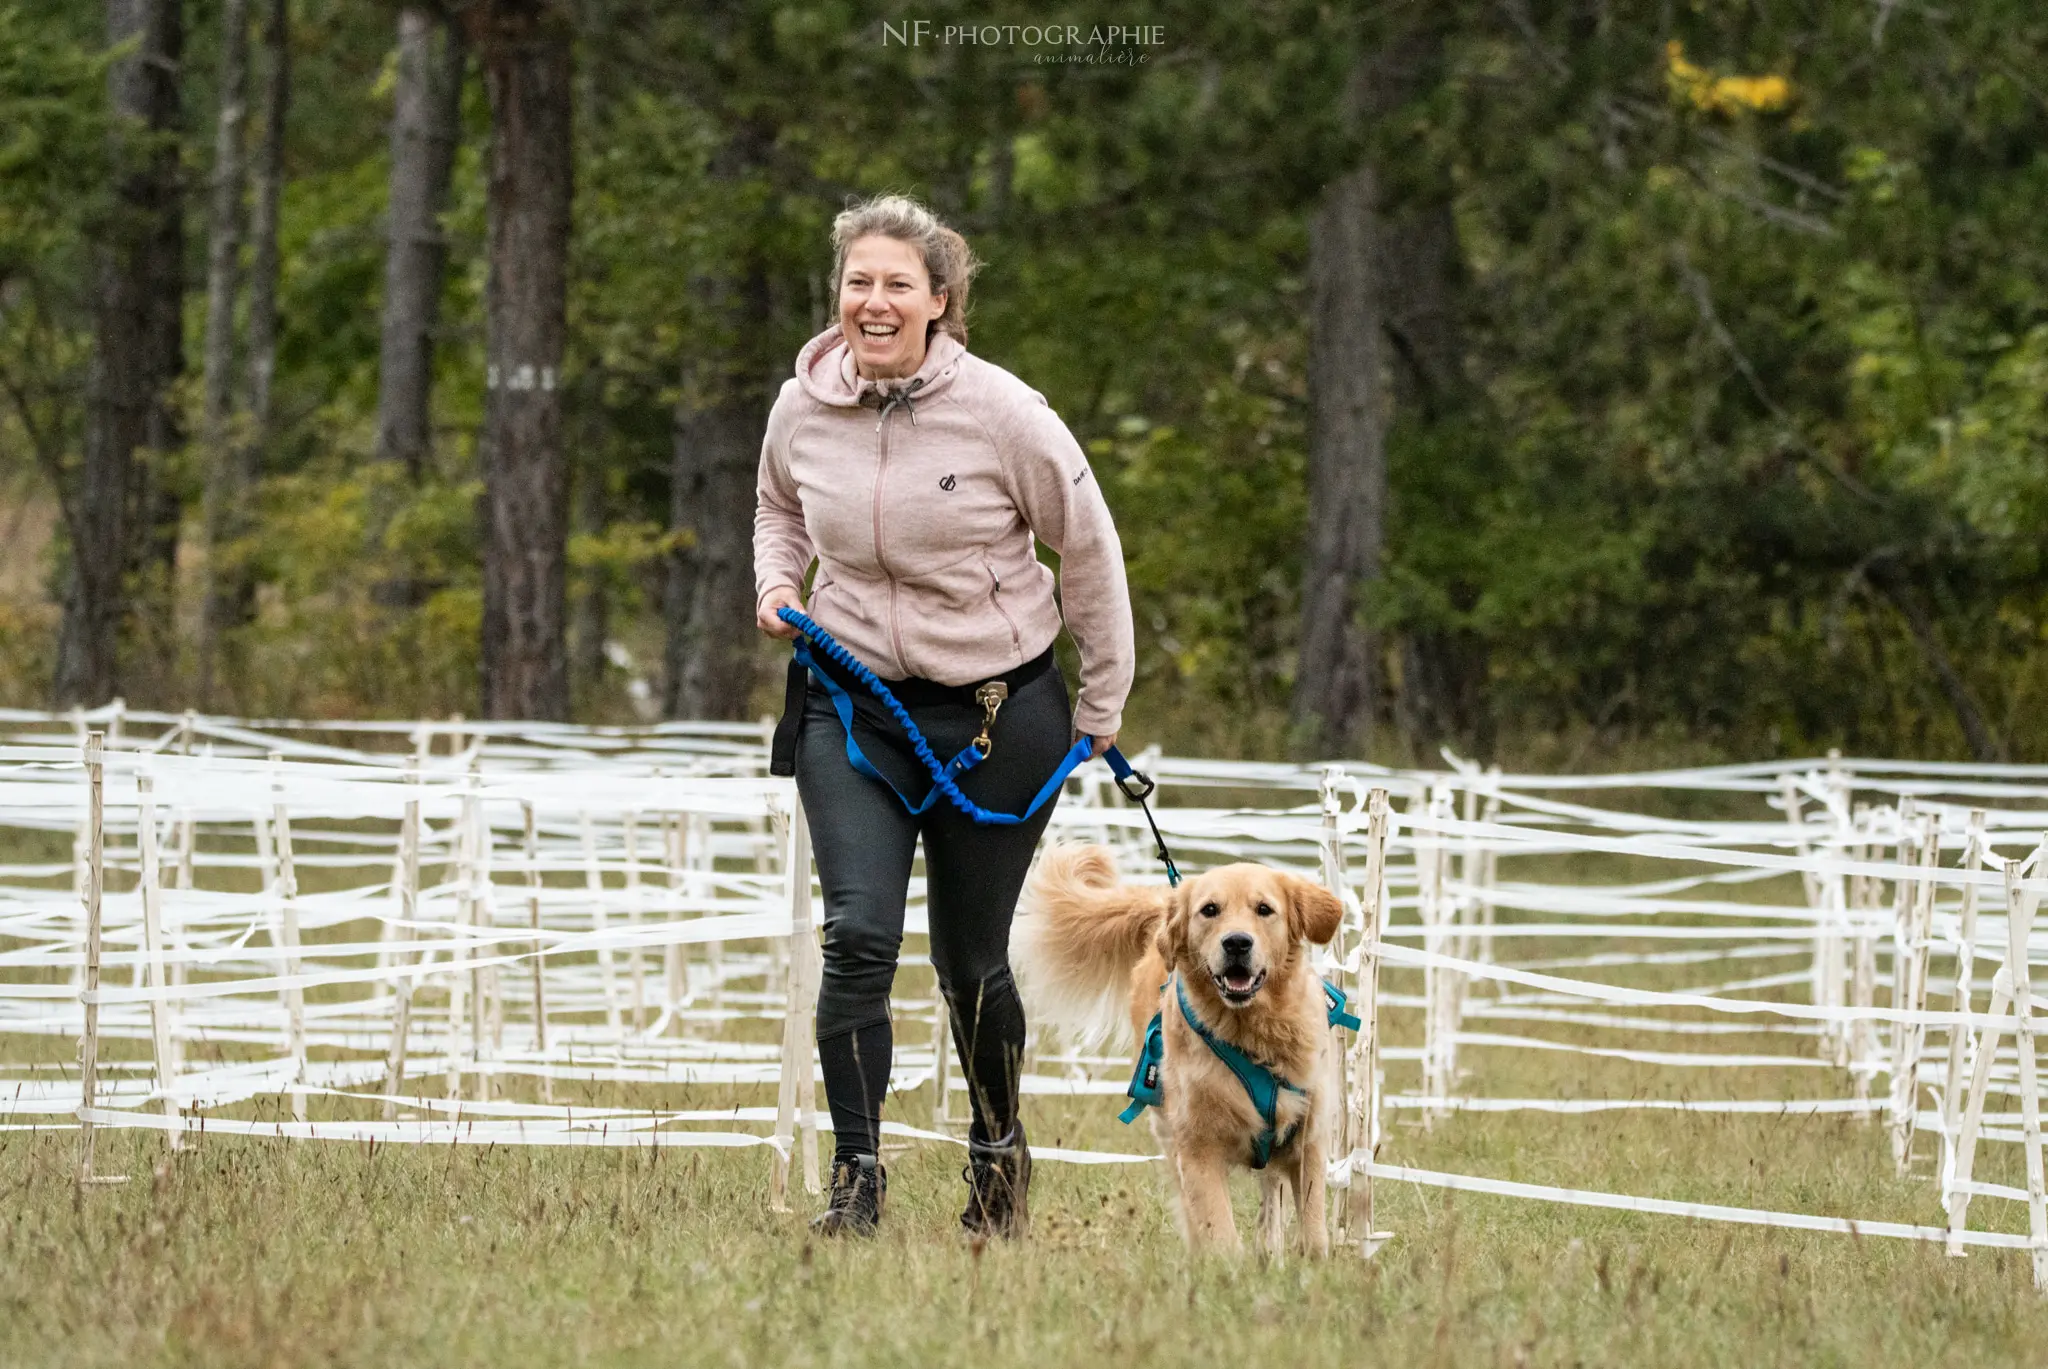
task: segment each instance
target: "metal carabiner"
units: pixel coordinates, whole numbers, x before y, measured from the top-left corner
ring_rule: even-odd
[[[976,689],[975,699],[985,712],[980,733],[974,740],[973,744],[984,758],[992,752],[992,742],[991,731],[1001,705],[1008,697],[1009,689],[1007,684],[1000,680],[989,680]]]
[[[1148,775],[1133,769],[1128,776],[1116,776],[1114,782],[1127,798],[1134,802],[1143,803],[1156,789],[1156,784]]]

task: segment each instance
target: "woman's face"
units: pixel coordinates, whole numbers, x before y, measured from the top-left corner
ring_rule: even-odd
[[[930,290],[930,277],[920,253],[912,244],[883,235],[857,238],[847,249],[840,282],[840,323],[860,375],[876,380],[911,376],[924,361],[928,325],[943,314],[947,295]]]

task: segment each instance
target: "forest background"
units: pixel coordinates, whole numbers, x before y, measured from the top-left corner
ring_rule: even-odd
[[[760,430],[799,344],[833,319],[828,224],[851,195],[917,193],[964,230],[988,265],[973,292],[972,347],[1042,391],[1086,447],[1123,533],[1141,644],[1126,738],[1184,754],[1471,756],[1563,766],[1817,751],[2048,761],[2048,12],[2029,0],[1427,0],[1069,5],[478,0],[411,6],[355,0],[0,0],[0,705],[130,704],[279,716],[755,717],[773,707],[779,652],[752,627],[749,534]]]

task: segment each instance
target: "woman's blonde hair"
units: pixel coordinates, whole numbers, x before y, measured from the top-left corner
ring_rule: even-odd
[[[833,277],[835,294],[839,287],[849,246],[861,238],[876,236],[893,238],[917,248],[926,266],[933,294],[944,292],[947,300],[943,314],[928,327],[927,338],[935,331],[950,334],[965,346],[968,338],[967,315],[969,288],[980,265],[963,237],[916,200],[903,195],[886,194],[850,205],[835,218],[831,235],[835,255]]]

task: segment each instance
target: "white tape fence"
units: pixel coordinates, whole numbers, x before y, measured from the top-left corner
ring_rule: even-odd
[[[785,1205],[792,1169],[816,1192],[820,1128],[811,1037],[819,965],[807,828],[791,782],[766,776],[763,727],[726,724],[610,729],[525,725],[252,722],[113,710],[0,717],[0,1128],[76,1128],[81,1182],[99,1182],[93,1137],[106,1128],[149,1128],[177,1148],[197,1131],[434,1144],[763,1147],[773,1204]],[[1206,761],[1148,754],[1139,761],[1163,786],[1156,814],[1184,870],[1241,858],[1296,868],[1344,892],[1349,917],[1329,957],[1366,1024],[1343,1048],[1343,1106],[1331,1149],[1337,1232],[1369,1253],[1379,1240],[1374,1185],[1398,1182],[1703,1219],[2032,1250],[2037,1283],[2048,1284],[2048,1231],[2032,995],[2048,769],[1835,759],[1598,776],[1503,775],[1455,759],[1439,772]],[[1886,1129],[1899,1174],[1925,1172],[1939,1225],[1686,1203],[1382,1164],[1374,1158],[1396,1118],[1431,1127],[1463,1114],[1531,1111],[1560,1117],[1618,1111],[1861,1116]],[[1685,1078],[1684,1097],[1500,1097],[1469,1094],[1470,1052],[1569,1052]],[[900,997],[896,1090],[931,1089],[936,1129],[888,1125],[899,1141],[957,1140],[960,1098],[942,1002]],[[1108,843],[1133,879],[1157,879],[1148,831],[1097,766],[1085,768],[1054,815],[1053,839]],[[1024,1085],[1030,1094],[1122,1095],[1129,1057],[1084,1052],[1036,1041]],[[588,1107],[553,1101],[561,1080],[734,1091],[726,1107]],[[1975,1163],[1985,1144],[2022,1146],[2026,1187],[1978,1182]],[[1973,1199],[2027,1204],[2028,1236],[1970,1229]],[[1751,1082],[1792,1069],[1835,1096],[1774,1097]],[[1140,1154],[1046,1150],[1042,1159],[1142,1163]],[[76,1038],[81,1069],[55,1063]],[[908,930],[924,931],[917,883]]]

